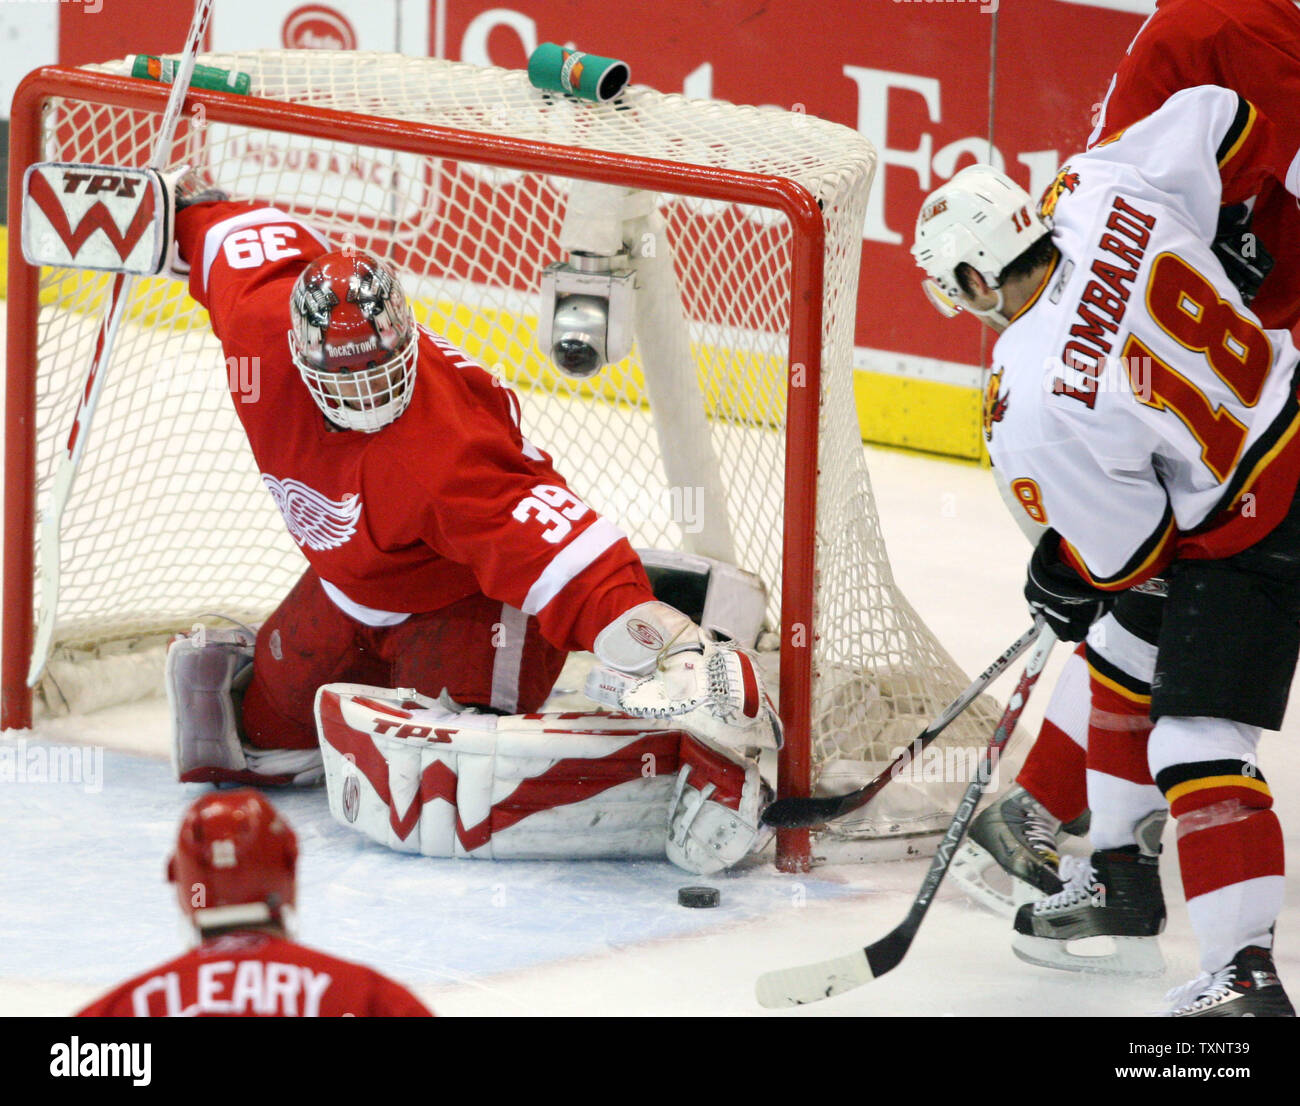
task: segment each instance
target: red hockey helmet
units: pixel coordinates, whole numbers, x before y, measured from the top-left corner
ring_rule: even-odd
[[[392,268],[369,252],[350,249],[330,252],[314,260],[301,272],[291,294],[289,343],[292,357],[317,405],[333,423],[343,428],[373,433],[400,417],[409,404],[415,381],[417,331],[413,314]]]
[[[180,827],[175,852],[168,862],[167,878],[176,884],[179,904],[198,930],[235,925],[286,924],[285,912],[295,905],[296,835],[267,800],[254,789],[211,792],[198,800],[187,810]]]

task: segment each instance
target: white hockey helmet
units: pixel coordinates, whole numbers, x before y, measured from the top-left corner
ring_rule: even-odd
[[[990,288],[997,289],[999,275],[1007,265],[1051,229],[1051,224],[1040,215],[1037,203],[1014,181],[989,165],[976,164],[962,170],[926,197],[918,216],[912,254],[927,276],[923,284],[930,299],[943,314],[951,316],[962,310],[962,289],[955,272],[965,262],[978,272]]]

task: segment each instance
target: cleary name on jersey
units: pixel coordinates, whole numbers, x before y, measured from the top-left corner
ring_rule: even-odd
[[[176,218],[179,254],[191,264],[190,293],[210,311],[211,325],[227,357],[248,359],[259,371],[257,395],[242,395],[232,379],[232,397],[260,470],[294,540],[319,575],[329,597],[347,613],[372,625],[391,625],[409,614],[433,611],[480,592],[538,618],[543,635],[557,648],[589,648],[601,627],[652,595],[639,559],[621,531],[576,496],[545,454],[523,438],[514,394],[449,342],[421,328],[414,392],[405,414],[376,433],[337,430],[320,414],[291,359],[287,342],[290,290],[305,265],[331,248],[314,230],[283,211],[248,203],[228,202],[187,207]]]
[[[278,936],[250,931],[209,938],[194,950],[126,982],[81,1011],[81,1017],[428,1017],[431,1013],[407,989],[365,966],[336,958]]]
[[[1219,558],[1239,552],[1267,534],[1288,510],[1300,472],[1300,411],[1296,398],[1298,354],[1286,332],[1265,330],[1243,304],[1210,249],[1221,203],[1236,203],[1256,192],[1262,178],[1272,176],[1297,191],[1296,151],[1279,142],[1269,122],[1233,92],[1205,85],[1178,93],[1154,114],[1064,166],[1042,200],[1060,256],[1032,298],[998,339],[985,401],[985,428],[991,458],[1030,517],[1063,535],[1062,557],[1096,586],[1119,590],[1155,575],[1174,557]]]

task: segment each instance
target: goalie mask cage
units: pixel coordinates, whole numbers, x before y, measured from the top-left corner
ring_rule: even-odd
[[[511,384],[521,401],[523,427],[592,506],[620,524],[639,548],[676,549],[719,557],[759,576],[768,590],[767,632],[759,642],[787,730],[777,778],[780,795],[807,795],[821,774],[842,791],[858,785],[950,701],[967,682],[895,587],[879,528],[857,426],[851,363],[862,221],[876,153],[856,131],[797,113],[694,100],[633,87],[617,103],[592,104],[533,89],[524,73],[391,55],[305,51],[202,56],[199,63],[250,73],[251,96],[191,91],[170,161],[189,164],[232,196],[266,201],[394,263],[419,318]],[[151,635],[188,628],[209,611],[255,621],[275,607],[306,566],[261,482],[225,385],[238,376],[241,397],[255,402],[256,367],[225,363],[205,316],[177,280],[138,280],[121,326],[81,469],[63,519],[62,587],[52,657],[60,662],[125,650]],[[36,160],[146,165],[169,87],[127,77],[127,62],[81,68],[47,67],[28,76],[15,97],[11,128],[11,214],[6,444],[3,725],[29,726],[34,698],[25,681],[39,591],[36,523],[84,381],[109,282],[102,274],[34,269],[23,262],[18,231],[23,169]],[[609,199],[635,215],[621,226],[639,277],[633,353],[586,383],[558,376],[535,341],[541,271],[583,235],[583,219]],[[941,831],[952,806],[944,801],[862,821],[863,835]],[[940,740],[981,746],[994,725],[990,703],[980,702]],[[782,831],[777,863],[794,870],[810,863],[808,831]],[[65,693],[47,680],[36,690],[47,701]]]

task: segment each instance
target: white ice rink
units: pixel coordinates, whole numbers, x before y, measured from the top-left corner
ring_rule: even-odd
[[[407,983],[441,1015],[748,1015],[806,1018],[824,1016],[1139,1016],[1162,1009],[1164,992],[1196,974],[1196,952],[1186,917],[1170,829],[1166,834],[1163,869],[1169,928],[1160,940],[1168,963],[1167,976],[1141,982],[1119,982],[1036,968],[1015,959],[1009,945],[1009,924],[971,904],[951,885],[944,885],[908,957],[892,974],[838,999],[770,1016],[754,1000],[754,980],[762,970],[853,951],[900,922],[926,870],[927,860],[819,867],[810,876],[779,875],[769,864],[753,865],[711,881],[722,890],[717,910],[687,910],[676,905],[676,889],[699,881],[663,862],[586,863],[452,861],[397,855],[332,822],[323,793],[287,793],[274,796],[300,836],[300,936],[328,951],[371,964]],[[172,780],[166,757],[167,717],[163,701],[39,723],[34,733],[6,733],[6,741],[84,745],[104,750],[99,785],[0,782],[0,1015],[66,1015],[125,977],[179,953],[183,945],[171,889],[162,881],[178,816],[202,789]],[[899,583],[942,641],[970,673],[982,668],[1029,625],[1019,591],[1028,548],[983,469],[876,449],[867,454],[884,528]],[[1300,853],[1300,750],[1295,705],[1282,734],[1266,734],[1260,761],[1276,796],[1289,852]],[[1288,876],[1290,901],[1278,925],[1278,963],[1292,990],[1300,988],[1300,896],[1295,875]],[[1028,710],[1030,734],[1064,655],[1060,647]],[[994,688],[1003,699],[1014,677]]]

